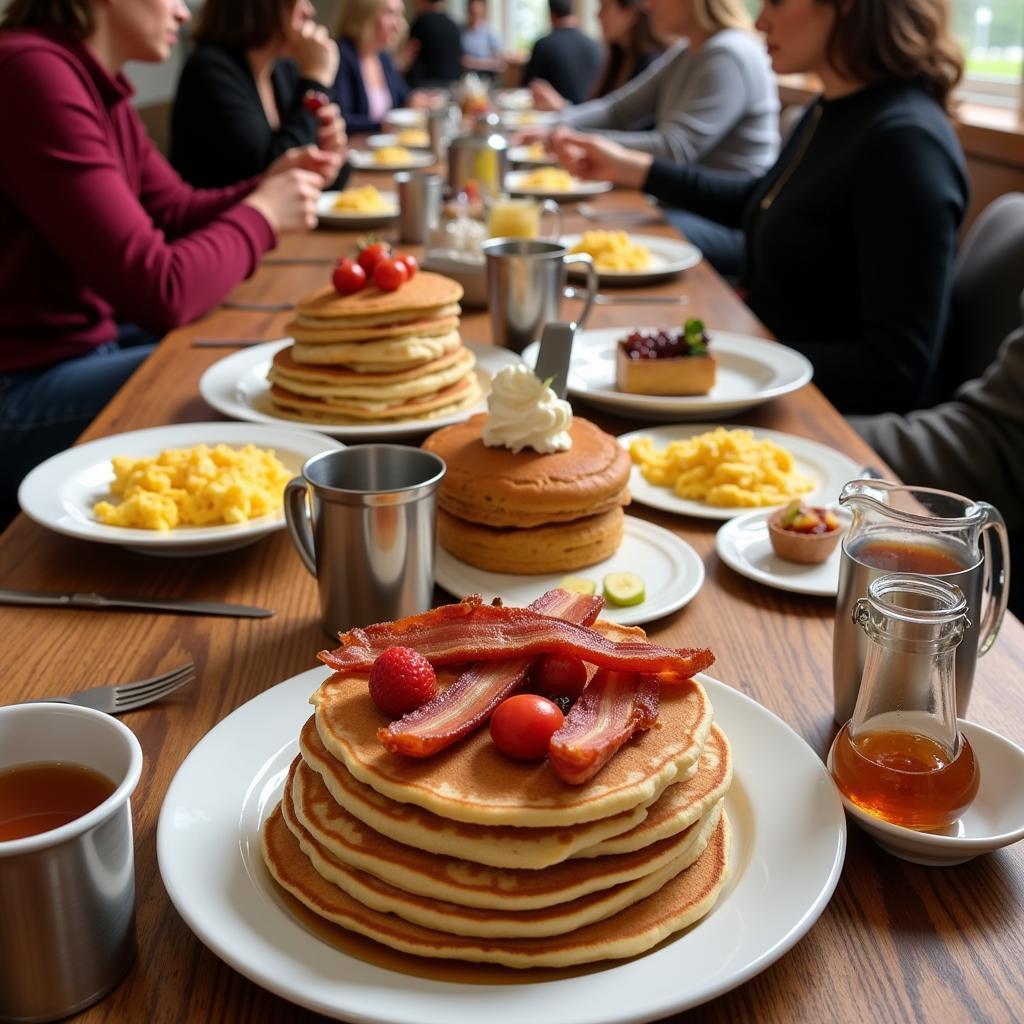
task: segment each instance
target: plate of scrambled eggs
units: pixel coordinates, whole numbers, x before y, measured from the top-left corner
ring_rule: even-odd
[[[702,424],[684,424],[649,428],[621,435],[618,440],[629,452],[634,463],[629,488],[634,500],[658,509],[708,519],[727,520],[755,508],[778,507],[795,498],[824,505],[836,501],[845,483],[861,474],[856,461],[828,446],[801,437],[772,430]]]
[[[373,184],[339,191],[324,191],[317,202],[317,214],[320,225],[348,230],[360,230],[388,224],[398,218],[399,210],[397,195],[394,191],[378,190]]]
[[[369,150],[349,150],[348,162],[357,170],[391,172],[428,168],[438,161],[430,151],[413,150],[403,146],[395,145]]]
[[[573,253],[586,253],[591,255],[602,283],[620,285],[649,283],[671,277],[696,265],[702,258],[702,253],[697,247],[681,239],[648,235],[633,235],[623,230],[592,229],[578,235],[565,235],[560,240]],[[569,275],[582,276],[578,270],[570,268]]]
[[[508,154],[511,161],[516,164],[528,166],[553,166],[557,164],[557,158],[546,147],[542,141],[536,141],[532,143],[514,146],[509,149]]]
[[[18,497],[22,510],[40,525],[71,537],[118,545],[146,554],[173,556],[209,555],[241,547],[285,526],[282,501],[284,487],[309,457],[344,445],[325,435],[298,429],[218,422],[169,425],[106,437],[62,451],[34,469],[21,484]]]
[[[587,181],[576,178],[563,168],[544,166],[533,170],[513,171],[506,174],[505,183],[506,192],[514,196],[526,196],[534,198],[551,198],[563,203],[591,197],[610,191],[613,186],[611,181]]]

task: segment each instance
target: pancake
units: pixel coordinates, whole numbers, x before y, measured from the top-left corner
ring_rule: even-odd
[[[421,271],[395,291],[384,291],[371,284],[350,295],[339,295],[332,285],[326,285],[301,299],[296,305],[296,313],[304,324],[308,321],[344,321],[336,326],[352,326],[368,317],[382,318],[381,323],[388,323],[387,317],[397,317],[403,314],[416,313],[422,318],[433,315],[431,311],[458,303],[463,295],[463,288],[456,280],[428,271]]]
[[[377,372],[390,368],[414,366],[437,358],[461,347],[462,342],[457,330],[458,321],[453,319],[456,326],[435,335],[425,335],[419,332],[376,341],[303,343],[297,339],[292,347],[292,356],[297,363],[307,364],[344,365],[356,370],[370,369]]]
[[[313,321],[299,317],[286,325],[286,331],[295,341],[316,349],[342,346],[346,343],[354,346],[357,353],[364,345],[379,344],[411,338],[428,339],[447,334],[457,329],[459,325],[459,305],[438,308],[446,311],[435,316],[421,317],[418,313],[411,319],[406,319],[377,326],[361,327],[345,326],[345,320],[338,326],[328,326],[328,322]]]
[[[516,912],[547,908],[642,878],[692,852],[691,863],[703,848],[694,849],[701,831],[697,824],[642,849],[627,854],[564,862],[541,870],[492,868],[460,858],[428,853],[386,838],[357,820],[335,802],[316,772],[297,757],[285,785],[290,811],[333,860],[351,870],[375,876],[399,890],[464,907]],[[326,875],[365,903],[348,883]],[[411,917],[429,926],[446,927]],[[374,903],[377,909],[390,909]],[[462,934],[486,934],[475,931]]]
[[[300,395],[278,385],[272,385],[269,394],[269,402],[276,414],[303,420],[315,419],[325,422],[358,422],[395,421],[409,419],[424,419],[448,415],[478,403],[484,395],[475,373],[471,372],[455,383],[432,394],[404,399],[371,401],[349,398],[326,399]]]
[[[662,687],[657,726],[627,742],[593,779],[579,786],[568,786],[545,764],[515,763],[501,754],[483,729],[429,759],[404,758],[386,752],[375,734],[387,721],[369,698],[366,674],[353,673],[339,678],[332,676],[314,694],[316,728],[326,748],[360,781],[396,801],[411,803],[446,818],[485,825],[550,826],[591,821],[647,804],[695,767],[711,727],[712,707],[702,686],[693,679]],[[616,640],[644,640],[643,630],[598,620],[596,628]]]
[[[446,901],[441,890],[433,895],[410,893],[376,874],[360,870],[339,859],[315,830],[307,828],[286,785],[281,804],[283,819],[319,875],[365,906],[382,913],[391,913],[415,924],[456,935],[489,938],[521,938],[560,935],[604,919],[659,890],[671,878],[695,862],[704,851],[721,815],[720,805],[701,822],[691,827],[686,844],[680,844],[641,876],[601,890],[536,909],[520,908],[512,898],[497,907],[477,908]],[[564,873],[564,866],[532,874]],[[439,868],[438,881],[445,879],[445,868]]]
[[[569,856],[581,858],[613,856],[638,850],[677,834],[707,814],[725,795],[732,781],[732,761],[730,745],[727,738],[715,723],[702,750],[696,773],[688,779],[669,786],[653,804],[649,805],[645,820],[629,831],[602,841]]]
[[[624,513],[617,507],[606,512],[573,520],[521,529],[492,527],[466,521],[439,508],[437,514],[438,541],[444,549],[462,562],[487,571],[506,574],[541,575],[584,568],[610,558],[619,549],[624,533]]]
[[[306,765],[317,772],[336,804],[376,832],[399,843],[427,852],[470,860],[477,864],[509,868],[540,869],[562,862],[576,853],[594,847],[610,837],[632,831],[649,812],[641,806],[604,818],[575,825],[523,828],[512,826],[487,827],[443,818],[415,805],[391,800],[356,779],[323,747],[312,715],[300,733],[300,751]]]
[[[627,487],[631,471],[630,456],[614,438],[583,418],[574,417],[570,429],[572,447],[566,452],[539,454],[530,449],[519,453],[485,446],[480,438],[487,414],[478,414],[461,423],[440,429],[426,438],[421,447],[442,457],[449,469],[438,490],[438,507],[466,521],[497,527],[527,528],[550,523],[567,522],[615,509],[629,502]]]
[[[726,880],[730,832],[727,816],[722,815],[705,850],[696,862],[670,879],[660,890],[606,919],[558,936],[502,939],[456,936],[406,921],[396,915],[368,908],[322,877],[313,866],[289,828],[279,805],[265,822],[262,837],[263,856],[271,874],[281,886],[319,916],[400,951],[430,957],[502,964],[512,967],[560,967],[638,955],[708,913]],[[306,831],[302,838],[308,844],[314,842]]]

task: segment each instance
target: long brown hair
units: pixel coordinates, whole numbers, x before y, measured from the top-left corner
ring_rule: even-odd
[[[193,40],[198,43],[211,43],[242,50],[253,49],[264,46],[285,33],[287,17],[285,0],[206,0],[197,14],[195,26],[191,34]]]
[[[664,48],[652,32],[649,16],[644,6],[644,0],[613,0],[623,9],[632,8],[635,12],[635,18],[626,44],[612,43],[608,45],[608,55],[590,98],[602,97],[613,91],[633,76],[642,58],[660,54]]]
[[[827,52],[830,65],[840,74],[868,83],[885,78],[917,80],[948,111],[952,91],[962,77],[964,65],[962,51],[949,30],[949,0],[817,0],[829,4],[836,10],[836,19],[829,39]]]
[[[92,6],[89,0],[12,0],[0,22],[0,27],[9,28],[32,26],[54,26],[64,28],[82,37],[89,35],[94,27],[94,20]]]

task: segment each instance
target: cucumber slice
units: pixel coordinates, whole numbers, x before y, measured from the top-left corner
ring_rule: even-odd
[[[608,573],[603,579],[603,596],[611,604],[622,607],[638,605],[644,601],[646,595],[644,582],[640,576],[631,572]]]
[[[585,577],[569,575],[562,579],[558,587],[572,593],[577,593],[588,596],[595,594],[597,585],[595,581]]]

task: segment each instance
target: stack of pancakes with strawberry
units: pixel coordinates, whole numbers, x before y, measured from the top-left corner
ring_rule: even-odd
[[[344,423],[388,422],[439,417],[473,405],[482,398],[473,353],[463,345],[459,332],[461,284],[432,272],[420,272],[396,290],[387,292],[371,284],[352,294],[340,295],[329,285],[302,299],[288,328],[295,343],[277,352],[268,375],[271,385],[269,400],[275,413],[289,418]]]
[[[727,875],[730,829],[723,805],[732,775],[729,740],[712,721],[713,710],[704,688],[689,675],[714,660],[709,651],[649,646],[642,630],[596,621],[602,600],[553,590],[528,609],[492,608],[476,600],[342,635],[342,648],[319,656],[337,670],[311,698],[316,713],[305,723],[280,803],[264,825],[263,854],[270,872],[282,887],[322,918],[402,952],[523,968],[566,966],[641,954],[710,911]],[[533,658],[520,655],[514,638],[528,634],[527,652],[569,644],[598,660],[660,670],[665,681],[627,671],[597,671],[553,738],[549,760],[528,763],[509,759],[491,741],[485,723],[505,694],[523,686]],[[437,667],[438,694],[421,707],[390,723],[371,698],[368,676],[373,659],[397,642],[418,650]],[[569,783],[558,773],[589,750],[601,749],[599,762]],[[599,709],[601,726],[569,726],[578,707],[583,720]],[[555,740],[568,729],[567,750],[556,757]],[[503,640],[495,640],[496,619],[502,619]],[[466,666],[473,654],[490,659]]]
[[[438,491],[438,541],[443,548],[465,563],[496,573],[541,574],[578,569],[602,561],[614,554],[622,542],[624,526],[623,506],[629,503],[630,457],[614,438],[589,421],[573,416],[567,402],[558,403],[567,410],[560,434],[566,443],[533,447],[528,424],[535,410],[528,407],[527,394],[543,407],[549,421],[554,414],[554,395],[526,366],[506,367],[495,376],[489,401],[490,411],[432,433],[422,446],[443,458],[448,469]],[[508,448],[501,442],[502,432],[493,428],[497,416],[517,439]],[[506,382],[518,401],[509,409],[497,408],[505,399]]]

